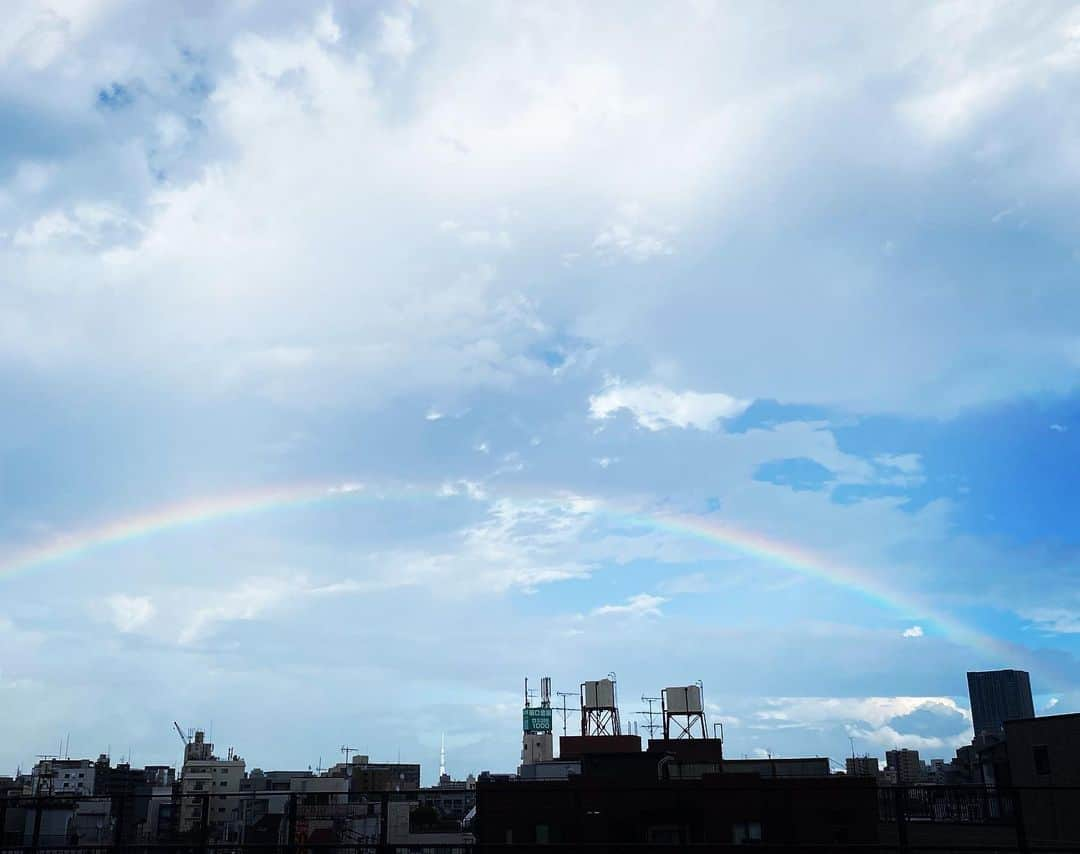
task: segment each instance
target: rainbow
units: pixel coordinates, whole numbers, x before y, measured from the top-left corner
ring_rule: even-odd
[[[349,482],[335,485],[298,485],[264,488],[215,497],[188,500],[108,522],[100,526],[61,535],[41,544],[18,551],[5,558],[0,558],[0,577],[73,560],[98,549],[139,540],[172,530],[281,509],[370,494],[363,484]]]
[[[456,495],[479,496],[469,490],[446,486],[436,489],[409,486],[390,489],[351,482],[329,484],[311,484],[264,488],[217,497],[188,500],[55,538],[45,543],[20,550],[0,560],[0,577],[71,561],[96,550],[120,545],[178,529],[267,512],[345,500],[373,501],[444,498]],[[604,500],[584,499],[584,505],[619,523],[703,540],[855,592],[906,619],[926,621],[948,639],[1007,662],[1028,660],[1031,651],[979,631],[908,594],[889,587],[869,573],[836,562],[801,547],[746,530],[714,518],[657,512],[643,514],[639,509],[623,508]],[[531,498],[557,504],[559,498]]]
[[[908,620],[927,621],[943,635],[960,644],[1007,660],[1030,657],[1030,652],[1024,648],[979,631],[932,606],[920,598],[887,586],[871,574],[826,558],[807,549],[753,532],[712,518],[679,514],[646,515],[629,515],[624,517],[632,524],[637,523],[647,528],[695,538],[722,545],[735,551],[856,593],[871,602]]]

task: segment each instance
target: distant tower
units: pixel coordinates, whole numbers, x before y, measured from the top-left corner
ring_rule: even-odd
[[[616,682],[612,678],[581,683],[581,731],[583,736],[621,735],[621,731],[616,693]]]
[[[440,783],[447,775],[446,770],[445,734],[445,733],[443,733],[441,739],[439,774]]]

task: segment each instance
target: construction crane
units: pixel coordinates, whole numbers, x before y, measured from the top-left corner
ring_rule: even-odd
[[[185,735],[179,724],[174,720],[174,727],[186,748],[189,742],[188,738]]]

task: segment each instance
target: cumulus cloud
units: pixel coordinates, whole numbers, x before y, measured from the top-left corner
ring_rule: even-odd
[[[629,597],[625,602],[616,604],[604,604],[593,609],[590,613],[593,616],[619,615],[639,617],[646,616],[661,616],[660,606],[667,601],[665,598],[645,593],[641,593]]]
[[[616,381],[607,386],[603,391],[589,398],[589,417],[604,421],[623,409],[629,411],[638,424],[651,431],[658,431],[670,428],[695,428],[701,430],[711,429],[717,422],[740,415],[750,406],[751,401],[738,399],[724,393],[703,393],[692,391],[677,392],[657,384],[626,384]]]
[[[922,627],[918,625],[914,625],[902,631],[902,636],[906,638],[919,638],[925,636]]]
[[[942,233],[1013,203],[1021,186],[1029,213],[1079,177],[1070,153],[1066,84],[1076,63],[1071,12],[1056,10],[1021,28],[1009,6],[982,15],[977,39],[959,16],[928,5],[892,19],[854,13],[849,25],[860,34],[858,56],[832,65],[815,48],[831,31],[812,15],[798,22],[805,51],[780,50],[767,15],[734,15],[720,8],[667,17],[646,6],[627,11],[613,27],[602,7],[489,9],[402,3],[367,12],[302,6],[270,16],[254,6],[205,19],[198,38],[169,10],[133,22],[124,3],[82,5],[41,16],[20,5],[0,46],[14,89],[43,107],[27,124],[44,123],[65,150],[13,153],[14,178],[1,192],[0,231],[13,235],[0,314],[6,358],[85,370],[130,365],[208,391],[258,391],[282,402],[342,394],[379,397],[406,384],[423,387],[504,385],[542,369],[534,354],[555,325],[572,324],[600,352],[631,351],[624,365],[671,363],[697,387],[752,388],[757,396],[911,412],[996,401],[1017,391],[1063,388],[1072,378],[1071,333],[1058,319],[1077,315],[1073,290],[1048,284],[1028,336],[1002,335],[1013,314],[978,300],[984,284],[963,259],[940,258],[920,272],[919,292],[897,288],[897,256],[879,247],[918,245],[923,227]],[[886,231],[860,243],[847,223],[861,219],[870,192],[889,193],[898,170],[960,202],[946,206],[922,200],[892,206]],[[664,283],[627,282],[604,261],[665,261]],[[310,347],[320,343],[311,360],[236,370],[268,349]],[[125,322],[86,323],[86,310],[104,292]],[[981,164],[975,191],[951,145]],[[589,276],[589,288],[559,273],[570,257]],[[1010,349],[1007,371],[987,367],[1004,340]],[[827,211],[813,201],[819,184],[835,188]],[[655,63],[642,67],[639,46],[647,33]],[[48,291],[63,269],[79,287]],[[456,240],[438,242],[439,223],[454,223]],[[60,243],[75,255],[61,261],[43,254]],[[77,130],[56,127],[55,113],[70,115]],[[930,207],[940,212],[931,224],[914,214]],[[544,273],[517,276],[518,263]],[[881,98],[880,79],[897,81]],[[784,141],[808,139],[797,152]],[[971,322],[944,329],[958,315]]]
[[[416,43],[412,26],[412,16],[410,8],[404,7],[395,14],[382,14],[380,18],[380,26],[378,48],[379,52],[387,56],[399,64],[403,64],[409,60],[416,48]]]
[[[947,751],[970,740],[970,714],[951,697],[932,697],[767,698],[750,717],[758,726],[772,730],[785,727],[804,729],[835,727],[846,731],[848,735],[882,750],[903,746],[919,749]]]
[[[132,596],[124,594],[113,594],[104,600],[109,613],[109,619],[118,630],[126,633],[135,631],[146,627],[154,618],[156,609],[151,599],[145,596]]]

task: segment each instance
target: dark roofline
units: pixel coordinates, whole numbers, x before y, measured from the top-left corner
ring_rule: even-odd
[[[1030,718],[1009,719],[1004,722],[1005,728],[1012,724],[1029,723],[1035,721],[1047,721],[1065,719],[1080,718],[1080,712],[1065,713],[1054,715],[1040,715]]]

